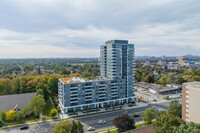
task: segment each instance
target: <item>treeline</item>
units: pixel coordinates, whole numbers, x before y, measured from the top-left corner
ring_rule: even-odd
[[[10,78],[14,78],[27,75],[34,72],[35,75],[38,75],[46,73],[52,74],[56,74],[67,75],[78,73],[80,75],[84,77],[89,78],[95,77],[99,75],[100,71],[99,67],[100,67],[98,63],[88,63],[80,65],[75,65],[67,63],[64,63],[60,62],[60,64],[56,64],[40,63],[42,64],[34,63],[26,64],[22,65],[18,64],[9,64],[6,66],[1,68],[2,64],[0,64],[1,69],[0,74],[0,78],[5,78],[3,79]],[[10,76],[11,74],[12,76],[12,77]]]
[[[48,97],[50,95],[50,91],[52,93],[57,93],[58,89],[58,78],[64,77],[69,75],[57,75],[51,74],[53,75],[48,74],[40,75],[35,75],[34,73],[30,73],[30,74],[26,76],[22,76],[19,78],[12,78],[0,79],[0,95],[13,94],[27,93],[31,92],[35,92],[39,89],[42,89],[44,93],[44,97]]]
[[[200,69],[194,69],[182,68],[175,70],[174,70],[163,68],[159,66],[144,66],[136,65],[135,74],[136,82],[141,82],[141,81],[149,83],[154,83],[158,84],[165,85],[169,83],[172,83],[181,84],[185,82],[200,81]]]
[[[98,62],[97,58],[59,58],[53,59],[55,58],[51,58],[47,59],[0,59],[0,76],[2,77],[7,74],[16,75],[20,74],[21,75],[27,75],[31,72],[33,71],[37,74],[41,74],[41,70],[48,70],[47,72],[51,74],[54,73],[62,73],[63,67],[66,68],[68,68],[69,72],[76,73],[77,69],[81,67],[86,64],[94,64],[94,68],[96,64],[99,69]]]

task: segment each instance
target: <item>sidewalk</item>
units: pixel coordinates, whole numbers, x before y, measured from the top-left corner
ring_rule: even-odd
[[[92,112],[87,113],[89,114],[86,113],[78,112],[78,116],[76,115],[71,115],[60,113],[59,114],[60,118],[62,119],[66,119],[72,117],[78,117],[90,115],[94,115],[98,113],[96,112],[96,111]],[[139,102],[141,103],[136,103],[136,106],[129,107],[128,104],[123,105],[122,109],[121,110],[125,109],[126,110],[136,108],[147,106],[147,104],[145,103]],[[113,112],[112,111],[114,110],[110,108],[111,109],[106,110],[103,108],[99,111],[98,112],[99,113]],[[116,111],[120,110],[119,106],[117,109],[116,107],[114,111]]]

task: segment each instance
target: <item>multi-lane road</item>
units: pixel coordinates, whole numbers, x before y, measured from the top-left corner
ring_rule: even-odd
[[[142,121],[142,117],[141,116],[147,108],[154,107],[156,108],[156,110],[162,109],[163,110],[167,110],[169,104],[162,105],[160,104],[150,104],[152,105],[148,105],[143,107],[127,109],[128,110],[121,110],[113,112],[106,113],[102,114],[99,114],[91,116],[76,118],[76,120],[80,120],[83,124],[84,122],[84,128],[85,132],[87,132],[87,128],[91,126],[94,127],[95,127],[96,130],[99,130],[106,129],[114,127],[113,122],[114,118],[122,114],[123,114],[127,113],[130,116],[134,118],[135,123],[136,122],[138,122]],[[106,124],[99,125],[98,122],[100,120],[105,120],[106,122]],[[134,113],[135,114],[139,114],[139,117],[133,117]]]
[[[136,113],[140,115],[139,117],[134,117],[135,122],[137,122],[142,121],[142,120],[141,116],[146,109],[154,106],[156,109],[157,110],[162,109],[167,110],[169,106],[169,102],[165,102],[165,103],[154,104],[150,104],[146,106],[136,108],[132,108],[125,110],[126,109],[122,110],[105,113],[88,116],[76,118],[74,119],[79,120],[83,123],[84,127],[84,131],[88,133],[87,128],[91,126],[94,127],[95,127],[96,130],[100,130],[114,127],[113,122],[114,118],[122,114],[126,113],[132,117]],[[28,130],[21,131],[19,128],[13,128],[4,130],[0,130],[0,133],[45,133],[52,130],[51,126],[55,125],[58,122],[51,122],[49,123],[38,124],[34,125],[30,125]],[[105,120],[106,122],[106,124],[100,125],[98,123],[99,120]]]

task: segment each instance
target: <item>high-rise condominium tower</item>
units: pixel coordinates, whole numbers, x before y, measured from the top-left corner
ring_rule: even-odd
[[[123,103],[131,102],[134,98],[134,44],[128,44],[128,40],[112,40],[106,42],[105,45],[102,45],[100,51],[100,71],[101,69],[100,78],[93,80],[88,80],[82,79],[78,77],[68,78],[63,78],[59,79],[58,84],[58,90],[59,104],[62,110],[67,113],[73,110],[78,111],[83,110],[87,108],[95,108],[97,107],[102,108],[107,105],[111,106],[116,105]]]
[[[100,47],[100,76],[103,77],[107,77],[113,79],[125,79],[127,91],[126,93],[128,98],[129,97],[133,96],[134,90],[134,79],[135,81],[134,74],[134,46],[133,44],[129,44],[127,40],[110,40]]]

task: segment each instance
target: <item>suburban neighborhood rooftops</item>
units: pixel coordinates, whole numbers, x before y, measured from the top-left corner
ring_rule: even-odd
[[[7,95],[1,95],[0,98],[0,111],[3,110],[7,112],[7,111],[11,110],[15,110],[17,108],[20,110],[24,108],[27,104],[28,105],[31,100],[36,94],[37,93],[25,93],[21,94]]]

